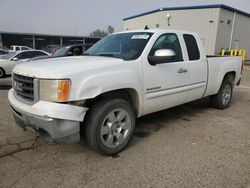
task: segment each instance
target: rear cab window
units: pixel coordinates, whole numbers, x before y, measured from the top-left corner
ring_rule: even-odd
[[[200,58],[200,53],[198,45],[196,40],[194,36],[189,34],[184,34],[183,36],[186,46],[188,54],[189,60],[192,61],[199,60]]]

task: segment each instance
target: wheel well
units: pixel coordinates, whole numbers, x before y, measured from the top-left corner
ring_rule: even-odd
[[[3,76],[7,75],[6,74],[5,70],[1,67],[0,68],[2,71],[3,69]]]
[[[5,70],[1,67],[0,66],[1,71],[2,69],[5,74]]]
[[[136,90],[131,88],[124,88],[126,89],[121,89],[109,91],[101,94],[92,99],[87,99],[85,103],[85,106],[89,108],[95,103],[103,99],[110,98],[121,98],[127,101],[133,106],[135,111],[136,111],[136,115],[138,115],[139,105],[139,101],[138,94]]]
[[[226,79],[228,79],[233,86],[235,82],[235,78],[236,72],[232,71],[233,72],[229,72],[225,74],[223,81]]]

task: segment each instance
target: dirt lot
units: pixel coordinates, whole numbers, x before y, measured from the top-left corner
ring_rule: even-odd
[[[7,93],[11,83],[10,78],[0,80],[0,187],[117,187],[193,187],[226,187],[239,188],[250,187],[250,66],[245,72],[241,87],[235,89],[233,100],[230,108],[222,111],[210,108],[208,104],[208,99],[204,99],[147,116],[139,119],[133,139],[127,149],[118,155],[111,157],[102,156],[90,150],[83,140],[80,144],[64,145],[47,144],[35,134],[28,132],[24,132],[16,126],[13,120],[7,100]]]

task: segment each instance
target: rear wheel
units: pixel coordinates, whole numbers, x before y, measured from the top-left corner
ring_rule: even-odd
[[[95,150],[103,154],[108,155],[112,155],[117,153],[121,151],[126,147],[132,136],[135,125],[135,118],[136,120],[134,109],[130,103],[123,99],[104,99],[93,106],[90,110],[86,118],[85,127],[85,136],[89,145]]]
[[[5,72],[0,66],[0,78],[4,78],[5,76]]]
[[[219,91],[218,94],[215,95],[210,97],[211,106],[220,109],[224,109],[228,107],[229,107],[232,97],[233,92],[233,88],[232,84],[229,79],[230,78],[226,78],[223,82]]]

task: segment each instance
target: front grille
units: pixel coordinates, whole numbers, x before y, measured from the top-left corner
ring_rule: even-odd
[[[18,95],[25,99],[34,101],[34,78],[21,75],[15,74],[13,74],[13,87],[17,95]]]

